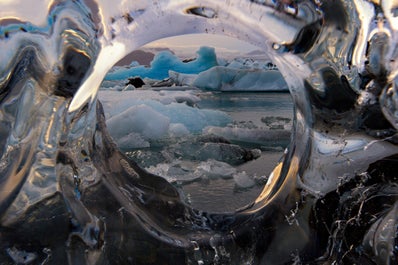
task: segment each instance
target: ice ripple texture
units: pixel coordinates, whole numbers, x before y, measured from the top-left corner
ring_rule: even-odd
[[[397,71],[398,2],[392,0],[378,1],[355,0],[351,1],[205,0],[199,1],[114,1],[106,0],[64,1],[37,0],[33,1],[2,1],[0,12],[0,264],[306,264],[396,264],[398,249],[397,227],[398,223],[397,148],[396,132],[398,128]],[[184,204],[176,190],[164,180],[141,169],[117,150],[106,130],[101,106],[96,97],[98,87],[109,69],[126,54],[153,40],[188,33],[223,34],[253,43],[270,55],[287,81],[295,106],[295,117],[292,139],[284,159],[271,174],[262,194],[250,205],[233,213],[208,213],[195,210]]]

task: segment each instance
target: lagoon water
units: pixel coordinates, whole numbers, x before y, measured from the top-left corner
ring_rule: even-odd
[[[197,102],[197,108],[221,111],[231,117],[232,122],[225,127],[245,130],[241,140],[238,132],[233,139],[225,139],[244,148],[261,150],[261,156],[253,160],[231,166],[236,169],[236,173],[246,172],[242,175],[228,174],[214,177],[204,176],[191,181],[192,177],[188,174],[194,174],[195,168],[200,166],[200,162],[194,158],[178,157],[183,160],[188,181],[184,181],[184,177],[179,176],[178,181],[174,181],[175,186],[182,191],[186,201],[196,209],[214,212],[232,212],[253,202],[261,192],[269,175],[282,158],[284,151],[290,140],[290,130],[293,117],[293,104],[289,93],[259,92],[215,92],[195,91],[201,100]],[[151,148],[128,150],[126,154],[135,154],[134,159],[143,166],[148,165],[148,157],[156,157],[156,154],[169,151],[168,145],[178,143],[178,138],[160,141]],[[258,134],[257,139],[262,139],[261,135],[267,135],[276,130],[281,131],[281,125],[286,136],[272,138],[266,141],[251,141],[244,136],[248,134]],[[280,126],[275,129],[266,124],[266,120],[278,119],[281,121],[274,121],[274,126]],[[176,177],[169,168],[166,179],[172,180]],[[165,163],[165,161],[158,158],[152,165]],[[181,174],[178,169],[174,174]],[[145,156],[137,156],[145,152]],[[232,170],[228,167],[222,170]],[[170,165],[176,161],[170,161]],[[194,149],[192,153],[198,151]],[[162,172],[158,175],[162,176]]]
[[[289,93],[273,92],[222,92],[220,93],[204,93],[200,95],[201,100],[198,104],[198,107],[202,108],[215,109],[223,111],[227,113],[237,122],[249,122],[258,127],[265,127],[265,123],[260,120],[265,117],[281,117],[290,119],[290,123],[293,118],[293,103]]]

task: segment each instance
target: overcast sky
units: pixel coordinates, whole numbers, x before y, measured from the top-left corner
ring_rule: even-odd
[[[157,41],[148,44],[143,47],[150,48],[168,48],[172,50],[179,55],[194,55],[200,46],[208,46],[216,48],[217,54],[245,54],[250,52],[254,50],[258,50],[258,47],[252,45],[242,41],[232,38],[224,36],[219,35],[203,34],[190,34],[174,37],[161,39]]]

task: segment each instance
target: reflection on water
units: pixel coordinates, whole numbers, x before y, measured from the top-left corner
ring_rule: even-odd
[[[221,93],[209,93],[201,95],[201,100],[196,104],[201,108],[217,109],[227,113],[237,122],[251,121],[255,126],[264,127],[265,123],[260,119],[268,116],[275,117],[275,116],[292,119],[293,103],[289,93],[245,93],[237,92],[233,93],[223,92]]]
[[[214,212],[231,212],[243,207],[253,202],[260,194],[267,179],[268,174],[271,172],[280,160],[283,154],[282,152],[263,152],[260,158],[246,163],[239,166],[237,170],[246,172],[246,176],[241,176],[241,179],[224,179],[220,178],[216,179],[210,179],[192,182],[182,185],[181,188],[189,203],[195,208],[199,210]],[[253,178],[253,176],[257,176],[257,179]]]
[[[292,124],[293,105],[289,93],[254,93],[202,92],[194,91],[201,98],[195,105],[202,110],[207,109],[222,111],[232,118],[232,122],[224,127],[237,129],[235,135],[231,137],[219,130],[220,135],[208,136],[205,129],[202,134],[197,134],[184,138],[169,138],[155,143],[151,143],[152,147],[128,151],[127,155],[136,161],[139,165],[156,174],[165,178],[178,188],[182,190],[186,201],[196,209],[214,212],[232,212],[253,202],[261,192],[268,176],[281,159],[285,149],[289,143]],[[242,152],[234,152],[239,148],[247,148],[247,150],[259,150],[260,157],[242,159]],[[272,132],[277,132],[278,137],[271,137]],[[266,137],[267,141],[260,141]],[[282,131],[284,136],[280,136]],[[208,137],[208,142],[204,141]],[[203,144],[194,144],[200,142]]]

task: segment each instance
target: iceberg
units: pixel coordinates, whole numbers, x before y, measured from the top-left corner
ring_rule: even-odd
[[[197,134],[202,132],[205,127],[212,126],[225,126],[233,120],[225,113],[217,110],[201,109],[192,106],[200,99],[191,91],[168,91],[166,93],[148,90],[131,90],[122,92],[114,91],[101,91],[98,97],[102,100],[103,105],[106,110],[106,122],[109,132],[119,146],[127,150],[133,148],[146,147],[150,147],[150,142],[178,135],[183,136],[189,134]]]
[[[186,161],[177,160],[170,164],[164,163],[160,163],[155,166],[151,166],[145,169],[152,173],[165,178],[171,183],[176,183],[180,185],[191,182],[200,180],[225,179],[233,179],[237,188],[242,189],[246,189],[256,185],[256,181],[244,171],[239,171],[234,167],[227,163],[212,159],[207,159],[209,160],[193,163],[187,165]]]
[[[222,127],[218,126],[208,126],[204,128],[204,133],[216,135],[233,141],[237,141],[251,143],[263,144],[269,146],[283,146],[290,141],[291,132],[287,130],[283,130],[279,129],[268,130],[263,128],[252,128],[254,129],[247,128],[243,128],[235,126]]]
[[[187,74],[196,74],[206,70],[214,66],[218,65],[214,48],[208,47],[201,47],[197,52],[197,58],[188,62],[183,62],[169,51],[164,51],[157,53],[149,67],[142,66],[138,66],[127,68],[119,68],[107,74],[104,80],[119,80],[137,76],[144,78],[148,78],[161,80],[167,78],[170,70]]]
[[[169,73],[170,78],[178,85],[184,85],[196,87],[202,89],[216,91],[258,91],[256,92],[265,91],[288,91],[287,85],[281,73],[277,70],[242,69],[220,66],[215,66],[196,75],[190,74],[182,74],[174,72]]]
[[[154,58],[149,67],[132,64],[126,67],[116,67],[111,71],[107,75],[104,82],[104,87],[110,87],[106,84],[114,84],[112,90],[123,90],[127,89],[114,86],[116,80],[124,80],[138,78],[143,78],[159,80],[170,79],[171,83],[163,82],[170,86],[172,85],[194,87],[201,89],[221,91],[288,91],[287,85],[282,75],[278,70],[275,65],[268,61],[262,62],[240,58],[236,58],[230,62],[225,61],[221,62],[221,59],[217,59],[214,48],[202,46],[197,52],[197,58],[187,62],[183,62],[169,51],[163,51],[158,53]]]
[[[162,83],[169,86],[176,85],[209,90],[224,91],[288,91],[287,85],[282,75],[274,64],[268,61],[261,62],[240,58],[236,58],[230,62],[225,61],[222,66],[218,61],[214,49],[210,47],[201,47],[197,52],[198,58],[188,62],[182,62],[168,51],[163,51],[156,55],[149,68],[144,66],[126,67],[118,67],[114,69],[108,74],[103,83],[105,88],[110,86],[108,84],[118,85],[117,80],[124,80],[138,78],[154,79],[163,80],[157,83]],[[111,88],[113,90],[124,90],[127,88]],[[169,79],[169,82],[163,79]],[[159,86],[152,83],[152,85]]]
[[[142,104],[141,105],[133,106],[119,114],[115,115],[108,120],[107,121],[107,126],[112,137],[116,139],[122,139],[125,141],[123,138],[133,133],[135,135],[139,134],[145,139],[159,139],[165,136],[168,132],[170,121],[168,117],[156,111],[152,108],[146,105]]]
[[[199,5],[195,0],[133,1],[66,1],[35,0],[31,1],[1,1],[0,9],[0,263],[9,264],[232,264],[397,264],[398,193],[397,100],[398,22],[396,1],[337,0],[333,1],[201,0]],[[267,53],[286,81],[294,103],[294,119],[290,143],[281,160],[269,174],[261,194],[248,205],[230,212],[214,212],[196,209],[186,202],[177,187],[158,175],[156,169],[151,173],[119,150],[107,127],[103,107],[98,97],[99,86],[113,65],[126,55],[147,43],[161,38],[189,33],[222,34],[247,41]],[[174,124],[172,133],[199,130],[209,123],[195,119],[203,114],[189,106],[160,96],[144,106],[142,102],[129,108],[126,116],[147,130],[133,130],[127,134],[134,138],[141,133],[157,138],[166,133],[167,118]],[[199,174],[233,179],[242,188],[250,186],[251,177],[239,172],[228,174],[228,165],[207,160],[200,162]],[[170,54],[162,54],[158,62],[175,63]],[[143,112],[149,112],[158,124],[145,121]],[[211,122],[226,121],[217,115]],[[192,60],[192,69],[198,69]],[[164,105],[161,100],[172,101]]]

